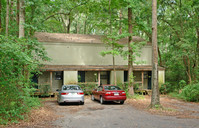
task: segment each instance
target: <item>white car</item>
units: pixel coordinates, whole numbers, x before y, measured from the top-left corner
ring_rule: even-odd
[[[82,105],[84,105],[84,93],[81,88],[77,85],[63,85],[60,91],[58,90],[56,91],[59,91],[57,98],[58,105],[59,104],[71,102],[77,102]]]

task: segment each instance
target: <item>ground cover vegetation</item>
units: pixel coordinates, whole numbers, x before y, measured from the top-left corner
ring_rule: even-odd
[[[23,118],[23,114],[31,107],[40,104],[34,98],[30,97],[32,91],[30,78],[32,73],[38,71],[38,65],[40,64],[39,60],[47,60],[47,58],[44,51],[40,45],[33,37],[35,31],[45,32],[62,33],[92,34],[105,35],[111,38],[109,45],[112,49],[113,56],[120,55],[120,46],[114,41],[116,40],[134,35],[135,36],[140,36],[148,42],[152,42],[152,31],[151,27],[152,21],[152,14],[151,1],[141,0],[56,0],[0,0],[0,86],[0,98],[2,99],[0,102],[0,123],[5,124],[10,121],[15,121],[19,118]],[[198,87],[199,75],[199,4],[199,0],[157,0],[158,8],[158,49],[159,57],[158,61],[160,66],[164,67],[166,71],[166,83],[160,86],[160,92],[165,93],[176,92],[174,93],[189,101],[198,101],[199,91]],[[131,16],[132,31],[133,32],[129,32],[129,16]],[[19,39],[19,31],[24,28],[24,36]],[[130,44],[131,49],[136,49],[134,43]],[[132,15],[127,15],[131,12],[132,10]],[[132,56],[131,61],[134,61]],[[125,55],[128,57],[129,53]],[[24,21],[21,25],[21,21]]]

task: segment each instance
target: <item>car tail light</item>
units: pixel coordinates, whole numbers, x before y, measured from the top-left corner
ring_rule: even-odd
[[[113,96],[114,94],[115,93],[107,92],[104,94],[107,96]]]
[[[127,93],[123,92],[119,95],[126,96],[126,94]]]
[[[84,93],[83,92],[79,92],[76,94],[80,95],[84,95]]]
[[[61,95],[68,95],[70,93],[61,93]]]

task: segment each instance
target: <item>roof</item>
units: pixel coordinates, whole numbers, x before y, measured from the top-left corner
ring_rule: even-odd
[[[45,65],[40,69],[47,71],[111,71],[113,70],[113,66],[111,65],[102,65],[104,66],[100,65]],[[152,71],[152,66],[150,65],[134,65],[133,68],[134,71]],[[128,65],[117,65],[115,66],[116,70],[123,70],[127,71],[128,69]],[[159,70],[165,70],[165,68],[159,66],[158,69]]]
[[[105,36],[95,35],[76,34],[57,33],[38,32],[36,32],[34,36],[38,39],[39,42],[52,42],[57,43],[55,42],[60,43],[94,43],[99,44],[104,42],[101,40],[103,40]],[[133,36],[133,42],[139,42],[146,41],[142,38],[137,36]],[[122,44],[127,44],[128,42],[128,38],[124,38],[119,41]]]

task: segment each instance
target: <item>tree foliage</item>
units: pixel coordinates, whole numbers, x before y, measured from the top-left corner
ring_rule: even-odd
[[[166,67],[167,75],[167,80],[171,82],[174,84],[178,83],[180,80],[184,80],[188,83],[192,83],[193,81],[197,81],[199,78],[199,69],[198,64],[199,58],[199,41],[198,26],[199,28],[198,22],[199,14],[198,16],[199,5],[198,7],[199,3],[197,0],[192,0],[188,1],[184,0],[176,1],[167,1],[159,0],[159,18],[158,16],[159,22],[159,37],[160,53],[162,56],[162,61],[163,65],[162,66]]]
[[[0,124],[2,124],[6,123],[12,119],[12,121],[16,121],[18,119],[24,118],[22,113],[24,113],[30,109],[31,107],[39,105],[39,102],[34,98],[29,97],[33,94],[34,89],[32,88],[32,84],[30,80],[31,79],[27,79],[28,76],[31,77],[30,73],[36,72],[38,70],[39,62],[41,59],[45,60],[49,59],[45,57],[45,53],[43,49],[37,41],[29,39],[21,38],[19,39],[15,37],[8,37],[0,36],[0,91],[1,89],[0,95],[0,99],[2,99],[0,102]]]

